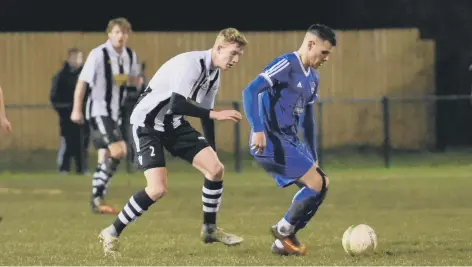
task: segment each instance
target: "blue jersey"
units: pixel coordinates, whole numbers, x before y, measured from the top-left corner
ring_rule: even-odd
[[[259,95],[260,115],[263,119],[266,131],[280,135],[291,139],[297,136],[300,117],[304,112],[307,105],[311,104],[316,101],[319,81],[319,77],[316,71],[310,67],[305,69],[297,53],[293,52],[282,55],[271,62],[260,74],[267,82],[271,87]]]
[[[251,149],[251,153],[255,159],[266,171],[272,175],[280,187],[285,187],[295,182],[309,170],[317,160],[313,108],[312,104],[316,100],[318,91],[319,77],[315,70],[310,67],[305,69],[297,52],[285,54],[275,59],[269,64],[264,69],[248,86],[243,93],[244,110],[251,127],[251,138],[253,132],[264,132],[266,139],[266,146],[262,154],[257,154]],[[302,142],[297,135],[300,128],[306,142]]]

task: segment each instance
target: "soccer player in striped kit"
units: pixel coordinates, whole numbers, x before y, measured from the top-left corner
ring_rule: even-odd
[[[173,155],[181,158],[191,164],[205,176],[202,189],[203,215],[203,222],[201,230],[201,237],[204,243],[220,242],[229,245],[239,244],[244,240],[240,237],[223,231],[216,225],[216,215],[219,209],[223,190],[223,181],[224,167],[215,153],[214,126],[213,120],[231,120],[237,122],[242,118],[241,114],[234,110],[227,110],[217,111],[213,110],[215,99],[220,83],[221,70],[228,70],[237,64],[247,43],[246,38],[237,30],[233,28],[228,28],[220,31],[212,48],[204,51],[192,51],[177,55],[163,64],[151,79],[147,88],[141,96],[131,115],[131,123],[133,127],[133,137],[137,152],[139,164],[144,171],[147,182],[147,186],[133,195],[117,217],[114,223],[102,230],[100,236],[106,254],[117,252],[117,246],[118,238],[126,226],[143,214],[154,204],[166,194],[167,188],[167,172],[164,154],[164,148]],[[202,119],[205,137],[198,132],[185,120],[183,116],[190,116]]]
[[[80,124],[84,122],[82,111],[82,104],[87,85],[91,90],[86,105],[86,119],[90,124],[92,139],[94,145],[98,152],[98,162],[96,170],[93,175],[91,204],[93,213],[117,214],[118,210],[103,202],[106,195],[108,186],[112,177],[116,171],[121,159],[125,158],[127,151],[127,147],[120,129],[121,119],[121,110],[127,91],[126,86],[139,86],[139,67],[136,53],[126,46],[131,29],[131,25],[126,18],[117,18],[109,21],[107,29],[108,37],[107,42],[95,48],[90,52],[81,72],[75,89],[73,110],[71,116],[72,121]]]

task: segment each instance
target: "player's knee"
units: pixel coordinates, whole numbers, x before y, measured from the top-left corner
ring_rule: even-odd
[[[119,159],[124,157],[126,154],[126,152],[124,150],[120,149],[115,149],[117,150],[110,151],[110,155],[111,157]]]
[[[110,153],[110,156],[117,159],[124,158],[126,155],[126,145],[121,143],[115,143],[111,145],[110,145],[109,149]]]
[[[167,188],[160,186],[152,185],[148,185],[145,190],[146,190],[146,192],[152,200],[156,201],[164,197],[167,193]]]
[[[311,188],[310,186],[310,188],[319,192],[322,190],[323,190],[323,186],[325,191],[326,189],[327,191],[329,184],[329,178],[326,176],[317,176],[315,180],[315,182]],[[323,184],[324,182],[324,185]]]
[[[307,177],[304,182],[306,186],[315,191],[320,192],[324,189],[325,191],[328,189],[329,185],[329,179],[325,173],[319,168],[314,169],[315,173],[311,173],[314,174],[309,176],[313,178],[311,178]]]
[[[329,186],[329,178],[328,177],[324,177],[325,179],[325,188],[327,189]]]
[[[215,163],[211,165],[209,169],[207,171],[208,173],[207,178],[211,180],[222,180],[224,173],[224,166],[220,161],[216,161]]]
[[[147,185],[146,189],[145,189],[147,193],[152,200],[156,201],[161,198],[163,198],[167,193],[167,172],[165,168],[150,168],[152,169],[147,169],[144,173],[147,181]]]
[[[327,190],[327,189],[329,186],[329,179],[327,175],[325,174],[321,168],[317,166],[316,169],[318,183],[320,190],[323,189]]]

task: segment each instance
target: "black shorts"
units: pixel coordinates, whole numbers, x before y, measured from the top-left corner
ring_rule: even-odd
[[[107,116],[99,116],[90,118],[90,126],[92,131],[91,134],[93,144],[96,149],[107,148],[110,144],[124,140],[121,132],[120,127],[117,122],[114,121],[111,117]]]
[[[148,169],[167,166],[166,165],[164,153],[164,147],[172,156],[181,158],[190,163],[192,163],[195,156],[197,154],[203,149],[209,146],[205,138],[186,121],[182,119],[182,124],[175,129],[166,130],[165,132],[161,132],[149,127],[133,126],[133,138],[135,145],[138,164],[139,168],[146,170]]]

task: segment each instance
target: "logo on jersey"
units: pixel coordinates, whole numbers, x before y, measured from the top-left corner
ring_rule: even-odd
[[[207,76],[203,82],[202,80],[201,86],[200,88],[205,91],[208,90],[210,81]]]
[[[304,111],[304,103],[303,98],[301,95],[297,100],[295,104],[295,105],[291,106],[293,107],[293,114],[297,116],[300,116]]]
[[[312,83],[311,90],[312,95],[313,94],[315,90],[316,86],[316,82],[314,80]]]
[[[117,74],[113,75],[113,78],[114,82],[117,86],[121,86],[125,85],[128,81],[128,75],[126,74]]]

